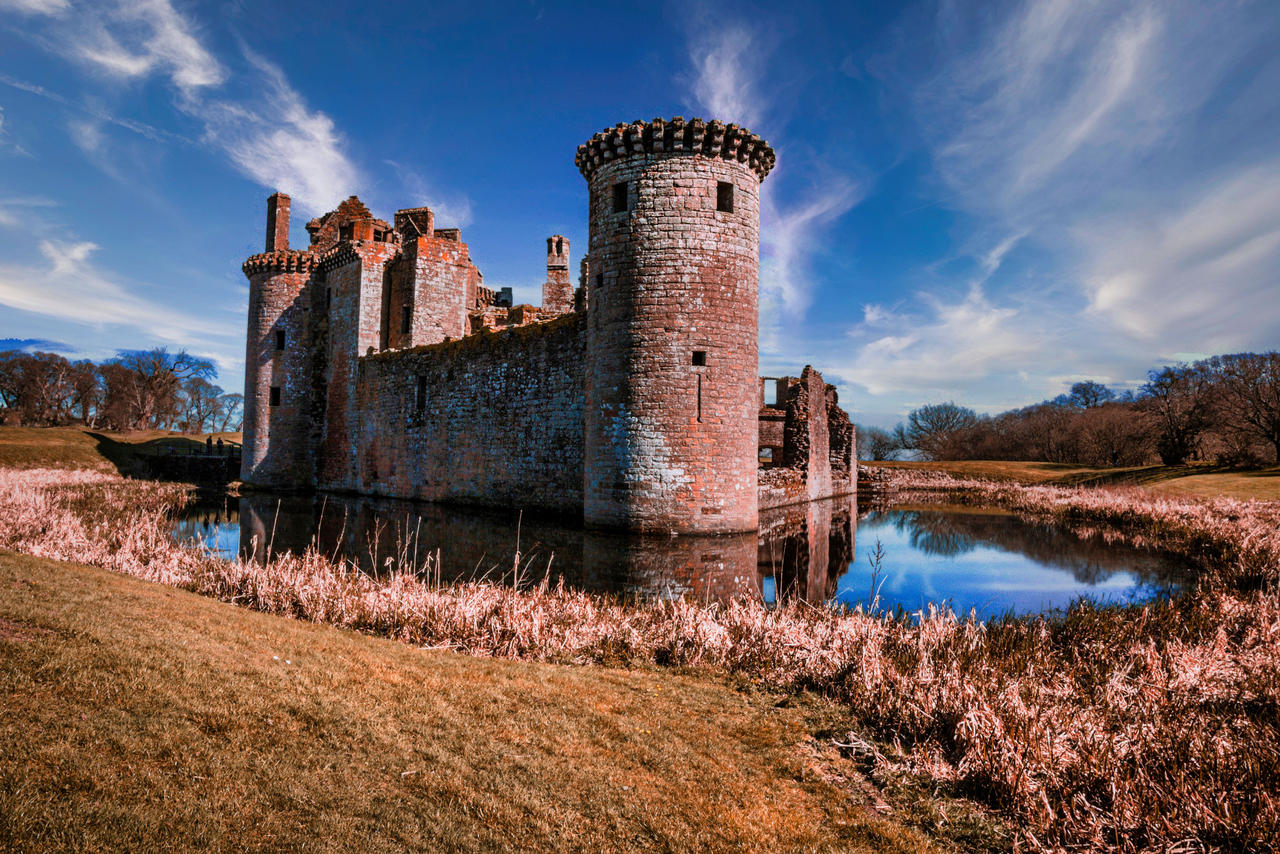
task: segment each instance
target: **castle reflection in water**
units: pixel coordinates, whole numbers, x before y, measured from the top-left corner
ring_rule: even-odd
[[[540,582],[548,573],[553,584],[562,579],[567,587],[646,598],[687,596],[698,601],[725,601],[735,597],[797,599],[818,603],[832,598],[839,578],[853,560],[857,510],[856,497],[826,500],[763,512],[759,532],[738,535],[668,536],[585,530],[543,519],[431,504],[355,497],[295,497],[255,494],[194,507],[175,531],[180,540],[202,539],[228,556],[235,551],[262,561],[270,553],[300,552],[313,545],[327,555],[348,558],[365,571],[385,571],[392,567],[439,565],[443,582],[483,577],[511,581],[518,548],[522,583]]]
[[[364,571],[381,573],[397,567],[438,567],[441,582],[483,578],[510,583],[562,582],[569,587],[644,599],[687,597],[696,601],[725,601],[736,598],[859,605],[879,593],[881,606],[912,611],[932,603],[947,603],[962,615],[973,609],[985,618],[1006,613],[1037,613],[1065,607],[1080,596],[1126,603],[1173,594],[1189,568],[1181,560],[1116,542],[1099,531],[1088,537],[1025,521],[997,509],[939,504],[859,508],[853,497],[796,505],[763,513],[759,532],[742,535],[673,537],[584,530],[539,518],[404,501],[327,496],[307,498],[255,494],[193,509],[174,531],[180,541],[200,540],[227,557],[240,553],[263,561],[269,553],[300,552],[313,545],[324,553],[354,562]],[[881,549],[883,575],[873,574],[868,558]],[[855,552],[855,535],[861,526],[862,552]]]

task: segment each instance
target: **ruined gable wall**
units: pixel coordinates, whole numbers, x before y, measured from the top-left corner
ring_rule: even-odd
[[[580,313],[495,333],[484,332],[459,340],[405,351],[381,353],[360,358],[350,427],[353,474],[336,486],[368,494],[580,514],[582,507],[583,398],[585,351],[585,320]],[[418,407],[419,377],[425,394],[422,409]]]
[[[360,355],[379,346],[381,337],[384,267],[399,249],[392,243],[342,243],[320,262],[317,289],[328,288],[327,344],[328,348],[324,428],[318,467],[318,485],[322,488],[342,488],[350,479],[355,467],[355,457],[350,441],[357,376],[357,361]]]

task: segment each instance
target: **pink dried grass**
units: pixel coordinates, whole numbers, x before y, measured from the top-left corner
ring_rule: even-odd
[[[97,474],[0,471],[0,546],[53,558],[79,561],[192,590],[256,609],[482,656],[579,663],[649,663],[713,668],[744,675],[785,690],[818,690],[846,704],[852,714],[892,746],[882,761],[925,773],[986,797],[1020,821],[1027,843],[1040,850],[1162,851],[1193,840],[1226,850],[1275,848],[1280,825],[1277,777],[1280,773],[1280,600],[1276,592],[1279,509],[1268,504],[1155,498],[1144,493],[1027,488],[926,478],[912,471],[907,486],[944,486],[1070,526],[1119,525],[1129,538],[1214,559],[1219,567],[1176,603],[1115,610],[1076,609],[1063,620],[1010,620],[985,625],[934,609],[909,619],[796,605],[770,610],[753,601],[705,606],[685,601],[627,604],[545,585],[525,591],[488,583],[436,586],[405,570],[377,580],[315,553],[277,556],[267,564],[223,560],[175,545],[168,536],[168,511],[186,499],[181,488]]]

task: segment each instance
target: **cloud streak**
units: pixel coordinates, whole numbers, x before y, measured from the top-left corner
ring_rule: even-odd
[[[868,305],[866,320],[849,332],[853,353],[841,369],[846,378],[901,406],[927,395],[999,405],[1011,385],[1027,392],[1091,372],[1102,380],[1182,354],[1274,347],[1280,330],[1280,305],[1273,298],[1280,274],[1280,160],[1220,145],[1205,155],[1220,127],[1209,114],[1233,108],[1243,129],[1268,115],[1258,93],[1280,87],[1276,66],[1250,59],[1276,32],[1259,24],[1257,4],[1027,0],[993,16],[989,10],[942,4],[923,37],[916,19],[891,63],[895,84],[913,109],[933,162],[942,205],[960,214],[955,236],[970,249],[973,274],[925,270],[931,290],[950,290],[966,280],[970,293],[958,302],[919,297],[905,319],[892,306]],[[895,320],[875,335],[877,318]],[[913,54],[917,44],[928,45],[928,56]]]

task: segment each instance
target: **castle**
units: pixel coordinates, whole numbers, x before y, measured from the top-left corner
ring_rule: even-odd
[[[289,247],[289,196],[276,192],[267,202],[266,251],[243,262],[250,286],[242,476],[247,485],[273,489],[322,490],[549,511],[576,517],[590,527],[701,534],[755,531],[761,509],[854,492],[856,481],[853,427],[830,386],[810,367],[797,378],[758,378],[759,191],[776,158],[766,141],[737,125],[678,118],[618,125],[597,134],[577,150],[576,164],[589,185],[589,246],[573,287],[568,239],[549,237],[541,307],[514,305],[510,289],[488,289],[457,229],[436,228],[429,207],[398,210],[391,224],[377,218],[354,196],[306,225],[310,245],[300,251]]]

